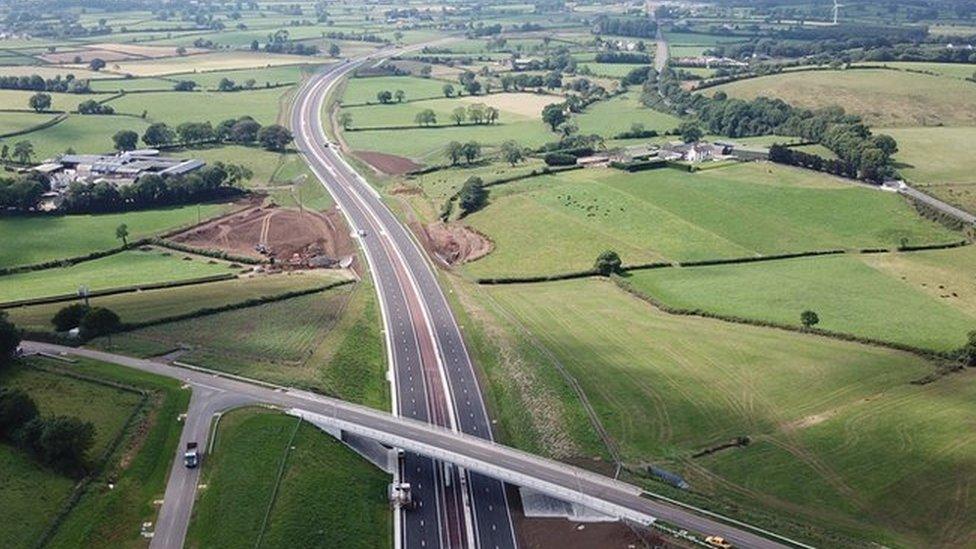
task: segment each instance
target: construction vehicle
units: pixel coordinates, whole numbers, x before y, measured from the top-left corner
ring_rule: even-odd
[[[721,549],[733,549],[733,545],[727,541],[723,538],[718,536],[709,536],[705,538],[705,543],[712,547],[715,547]]]
[[[184,463],[187,468],[194,468],[198,466],[199,462],[199,457],[198,444],[195,442],[188,442],[186,446],[186,450],[184,454]]]

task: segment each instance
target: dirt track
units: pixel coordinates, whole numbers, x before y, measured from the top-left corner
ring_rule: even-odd
[[[334,258],[355,256],[356,251],[355,244],[340,213],[334,209],[324,213],[272,207],[256,207],[251,209],[217,219],[173,236],[170,240],[195,247],[224,250],[232,254],[258,258],[264,257],[254,248],[260,244],[267,246],[277,259],[286,261],[294,255],[324,255]]]

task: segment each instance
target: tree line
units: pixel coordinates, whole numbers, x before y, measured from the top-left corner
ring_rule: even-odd
[[[151,147],[158,147],[176,144],[187,145],[200,143],[223,142],[242,144],[258,143],[267,150],[280,152],[284,150],[293,138],[291,131],[280,125],[275,124],[264,126],[248,115],[235,119],[227,119],[214,126],[209,122],[185,122],[173,128],[162,122],[153,123],[146,129],[141,138],[144,144]],[[124,130],[115,134],[122,139],[113,138],[118,150],[133,150],[137,147],[139,136],[134,131]]]
[[[646,17],[624,18],[618,17],[600,16],[594,21],[592,29],[594,34],[599,34],[648,38],[655,38],[657,31],[657,26],[656,22]]]
[[[76,79],[74,75],[68,74],[63,78],[59,75],[53,78],[46,79],[36,74],[28,76],[0,76],[0,89],[7,89],[65,93],[91,93],[89,81]]]

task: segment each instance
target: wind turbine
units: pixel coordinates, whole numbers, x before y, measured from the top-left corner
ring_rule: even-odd
[[[838,25],[839,21],[839,8],[844,7],[839,2],[839,0],[834,0],[833,13],[833,25]]]

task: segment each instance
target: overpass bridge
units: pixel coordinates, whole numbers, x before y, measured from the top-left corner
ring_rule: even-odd
[[[76,356],[120,365],[179,380],[201,394],[210,395],[231,407],[262,404],[270,405],[307,419],[311,422],[376,440],[382,444],[427,456],[565,501],[582,505],[603,513],[644,525],[660,520],[690,531],[723,537],[738,547],[762,548],[807,547],[803,544],[745,524],[704,512],[691,510],[677,503],[651,498],[639,487],[560,462],[534,455],[485,439],[336,399],[299,390],[257,382],[206,370],[172,366],[168,364],[98,351],[37,342],[23,342],[24,351],[59,356]],[[168,523],[168,512],[189,516],[187,509],[170,509],[170,505],[186,504],[186,498],[171,493],[168,486],[158,524]],[[178,447],[174,472],[181,470]],[[201,405],[200,410],[224,411]],[[195,491],[195,483],[181,483],[191,488]]]

